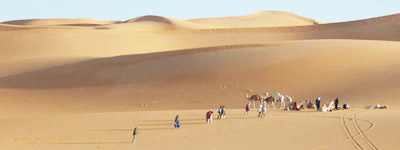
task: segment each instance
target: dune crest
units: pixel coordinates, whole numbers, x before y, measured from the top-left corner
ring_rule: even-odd
[[[157,22],[162,23],[169,24],[173,24],[171,20],[165,17],[150,15],[146,16],[139,17],[125,21],[126,22],[130,23],[134,22],[149,21]]]
[[[195,23],[184,21],[177,19],[159,16],[149,15],[147,16],[143,16],[131,19],[118,24],[106,25],[99,27],[96,28],[99,29],[109,29],[120,30],[141,31],[159,31],[178,30],[199,29],[204,28],[208,28],[203,25],[200,25]]]
[[[311,19],[299,16],[292,13],[285,12],[279,11],[262,11],[257,13],[244,16],[228,17],[205,18],[186,20],[188,21],[197,23],[202,24],[216,26],[220,28],[247,28],[252,27],[250,28],[257,27],[275,27],[296,26],[313,25],[323,23],[318,21]]]
[[[2,22],[2,24],[16,25],[29,26],[96,26],[108,24],[112,24],[119,23],[119,21],[103,21],[85,18],[71,19],[58,18],[54,19],[39,19],[19,20]]]

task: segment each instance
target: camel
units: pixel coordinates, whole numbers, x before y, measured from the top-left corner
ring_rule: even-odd
[[[285,96],[280,94],[281,93],[276,93],[274,94],[269,97],[265,98],[265,102],[266,101],[271,104],[272,104],[274,108],[278,101],[281,103],[281,109],[284,109],[285,107],[285,99],[289,101],[289,103],[292,103],[292,98],[290,96],[286,95]]]
[[[252,101],[253,105],[253,109],[255,109],[255,101],[259,101],[261,105],[263,99],[261,95],[256,94],[251,96],[248,95],[248,93],[246,93],[246,99],[250,101]]]
[[[276,99],[274,97],[270,96],[265,96],[264,98],[264,102],[268,104],[268,106],[271,106],[271,108],[274,108],[276,103]]]
[[[331,101],[328,106],[325,104],[322,106],[322,111],[325,112],[331,112],[333,110],[334,106],[334,101]]]
[[[378,104],[375,106],[375,109],[389,109],[389,106],[387,105],[382,106]]]
[[[311,101],[307,100],[306,103],[306,108],[309,109],[316,109],[315,103],[314,105]]]
[[[288,110],[288,111],[292,110],[296,110],[305,109],[305,103],[302,101],[298,103],[296,102],[292,102],[287,105],[284,110]]]

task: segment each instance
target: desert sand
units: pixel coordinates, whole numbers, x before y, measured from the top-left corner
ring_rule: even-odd
[[[40,19],[11,21],[0,23],[0,131],[0,147],[5,150],[24,149],[83,149],[219,149],[313,149],[397,149],[400,145],[400,93],[400,58],[400,14],[340,23],[326,23],[284,12],[265,11],[245,16],[182,20],[160,16],[144,16],[122,21],[103,21],[88,19]],[[341,104],[348,103],[352,109],[325,113],[314,110],[286,111],[278,109],[268,110],[266,118],[258,118],[254,109],[246,116],[243,108],[247,102],[245,92],[256,94],[279,92],[292,97],[294,101],[313,100],[320,96],[325,104],[339,97]],[[215,120],[212,125],[206,124],[204,115],[209,110],[215,111],[221,105],[227,106],[227,120]],[[364,105],[390,105],[389,110],[365,110]],[[180,114],[182,126],[179,130],[172,127],[175,115]],[[137,126],[139,130],[137,142],[132,144],[132,130]]]

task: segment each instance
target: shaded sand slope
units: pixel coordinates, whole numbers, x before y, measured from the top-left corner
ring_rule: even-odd
[[[112,24],[120,22],[118,21],[102,21],[84,18],[74,19],[64,19],[61,18],[57,19],[37,19],[23,20],[19,20],[3,22],[1,23],[5,24],[14,25],[33,26],[97,26],[107,24]]]
[[[133,55],[96,59],[68,65],[9,76],[0,78],[1,100],[11,96],[15,100],[23,101],[34,98],[25,104],[38,106],[42,103],[63,103],[63,109],[71,110],[94,107],[93,111],[110,111],[116,108],[120,110],[178,109],[193,108],[208,108],[222,103],[234,108],[241,108],[245,102],[244,93],[249,90],[253,93],[272,92],[279,92],[290,95],[296,100],[313,100],[318,96],[322,96],[324,103],[338,96],[345,102],[358,107],[373,103],[389,104],[395,107],[400,105],[395,99],[400,98],[398,93],[400,81],[399,65],[400,47],[399,42],[375,41],[340,40],[318,40],[314,41],[280,42],[261,45],[246,45],[205,48],[137,55]],[[50,108],[45,109],[57,110],[61,108]],[[14,102],[9,102],[11,106]]]
[[[257,13],[249,15],[244,16],[230,17],[205,18],[187,20],[187,21],[194,22],[199,24],[210,25],[215,26],[219,28],[237,28],[260,27],[269,27],[292,26],[298,26],[311,25],[320,24],[320,22],[315,20],[299,16],[291,13],[278,11],[262,11]]]

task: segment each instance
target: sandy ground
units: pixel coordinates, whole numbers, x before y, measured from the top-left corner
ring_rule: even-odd
[[[124,21],[101,21],[89,19],[39,19],[12,21],[0,23],[0,149],[10,150],[91,149],[203,149],[287,149],[397,149],[400,145],[400,111],[400,69],[400,14],[362,20],[338,23],[326,23],[284,12],[266,11],[246,16],[182,20],[159,16],[143,16]],[[297,111],[269,110],[266,118],[260,119],[253,110],[248,116],[244,115],[244,106],[248,101],[245,97],[246,92],[253,94],[273,93],[278,92],[292,97],[294,101],[314,100],[320,96],[324,105],[338,97],[341,103],[351,104],[352,109],[324,113],[311,110],[296,112]],[[226,104],[228,111],[227,120],[217,120],[211,125],[207,125],[204,116],[207,111]],[[363,110],[364,105],[390,105],[390,110]],[[181,116],[182,129],[173,129],[173,121],[176,114]],[[131,144],[132,130],[136,125],[139,129],[137,143]]]
[[[245,115],[243,109],[228,109],[226,120],[217,120],[215,114],[213,125],[206,124],[204,115],[207,110],[146,111],[98,113],[52,114],[31,114],[11,116],[2,116],[0,124],[2,125],[1,132],[6,134],[0,134],[0,145],[4,150],[21,149],[130,149],[252,149],[260,148],[279,149],[388,149],[395,149],[400,146],[398,134],[400,121],[396,118],[400,117],[400,110],[364,110],[360,109],[348,110],[341,110],[328,113],[317,112],[313,110],[298,112],[293,111],[289,112],[277,110],[267,111],[267,118],[258,118],[255,111],[251,111],[249,115]],[[176,114],[179,114],[182,125],[180,129],[173,129],[173,121]],[[137,143],[131,143],[133,129],[138,126]]]

